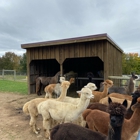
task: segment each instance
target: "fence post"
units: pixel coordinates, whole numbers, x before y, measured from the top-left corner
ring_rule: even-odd
[[[2,71],[2,77],[4,81],[4,68]]]
[[[14,70],[14,82],[16,79],[16,70]]]

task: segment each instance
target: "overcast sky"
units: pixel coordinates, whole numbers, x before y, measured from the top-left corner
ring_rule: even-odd
[[[6,51],[7,52],[13,52],[18,55],[22,55],[26,50],[21,48],[21,44],[32,43],[37,42],[54,40],[61,39],[84,36],[106,33],[112,38],[125,53],[140,53],[140,0],[124,0],[120,1],[116,0],[0,0],[0,56],[4,55]]]

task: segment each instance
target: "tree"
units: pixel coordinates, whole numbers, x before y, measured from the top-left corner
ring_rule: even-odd
[[[128,74],[128,75],[132,72],[134,72],[138,74],[139,72],[140,74],[140,58],[138,54],[139,53],[124,53],[122,59],[122,64],[123,74]]]
[[[0,66],[1,69],[11,69],[18,70],[19,68],[20,60],[20,56],[19,56],[12,52],[6,52],[4,56],[1,57],[1,61]]]
[[[22,57],[21,55],[20,64],[20,70],[23,71],[27,71],[27,56],[25,52]]]

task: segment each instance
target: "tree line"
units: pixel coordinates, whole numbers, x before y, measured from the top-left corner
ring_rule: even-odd
[[[25,52],[23,55],[17,55],[13,52],[6,52],[5,55],[4,54],[1,58],[0,56],[0,70],[4,70],[2,69],[9,70],[14,70],[19,71],[17,72],[23,71],[27,73],[27,61],[26,57],[27,59],[26,54]]]
[[[0,70],[4,69],[8,70],[12,70],[21,71],[27,72],[27,56],[25,52],[24,54],[19,56],[17,55],[13,52],[7,52],[1,57],[0,58]],[[136,74],[140,74],[140,57],[138,53],[123,53],[122,62],[122,74],[130,75],[131,72],[135,72]]]

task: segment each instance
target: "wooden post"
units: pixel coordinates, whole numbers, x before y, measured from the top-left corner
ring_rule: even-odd
[[[60,76],[63,76],[63,66],[64,65],[60,64]]]

